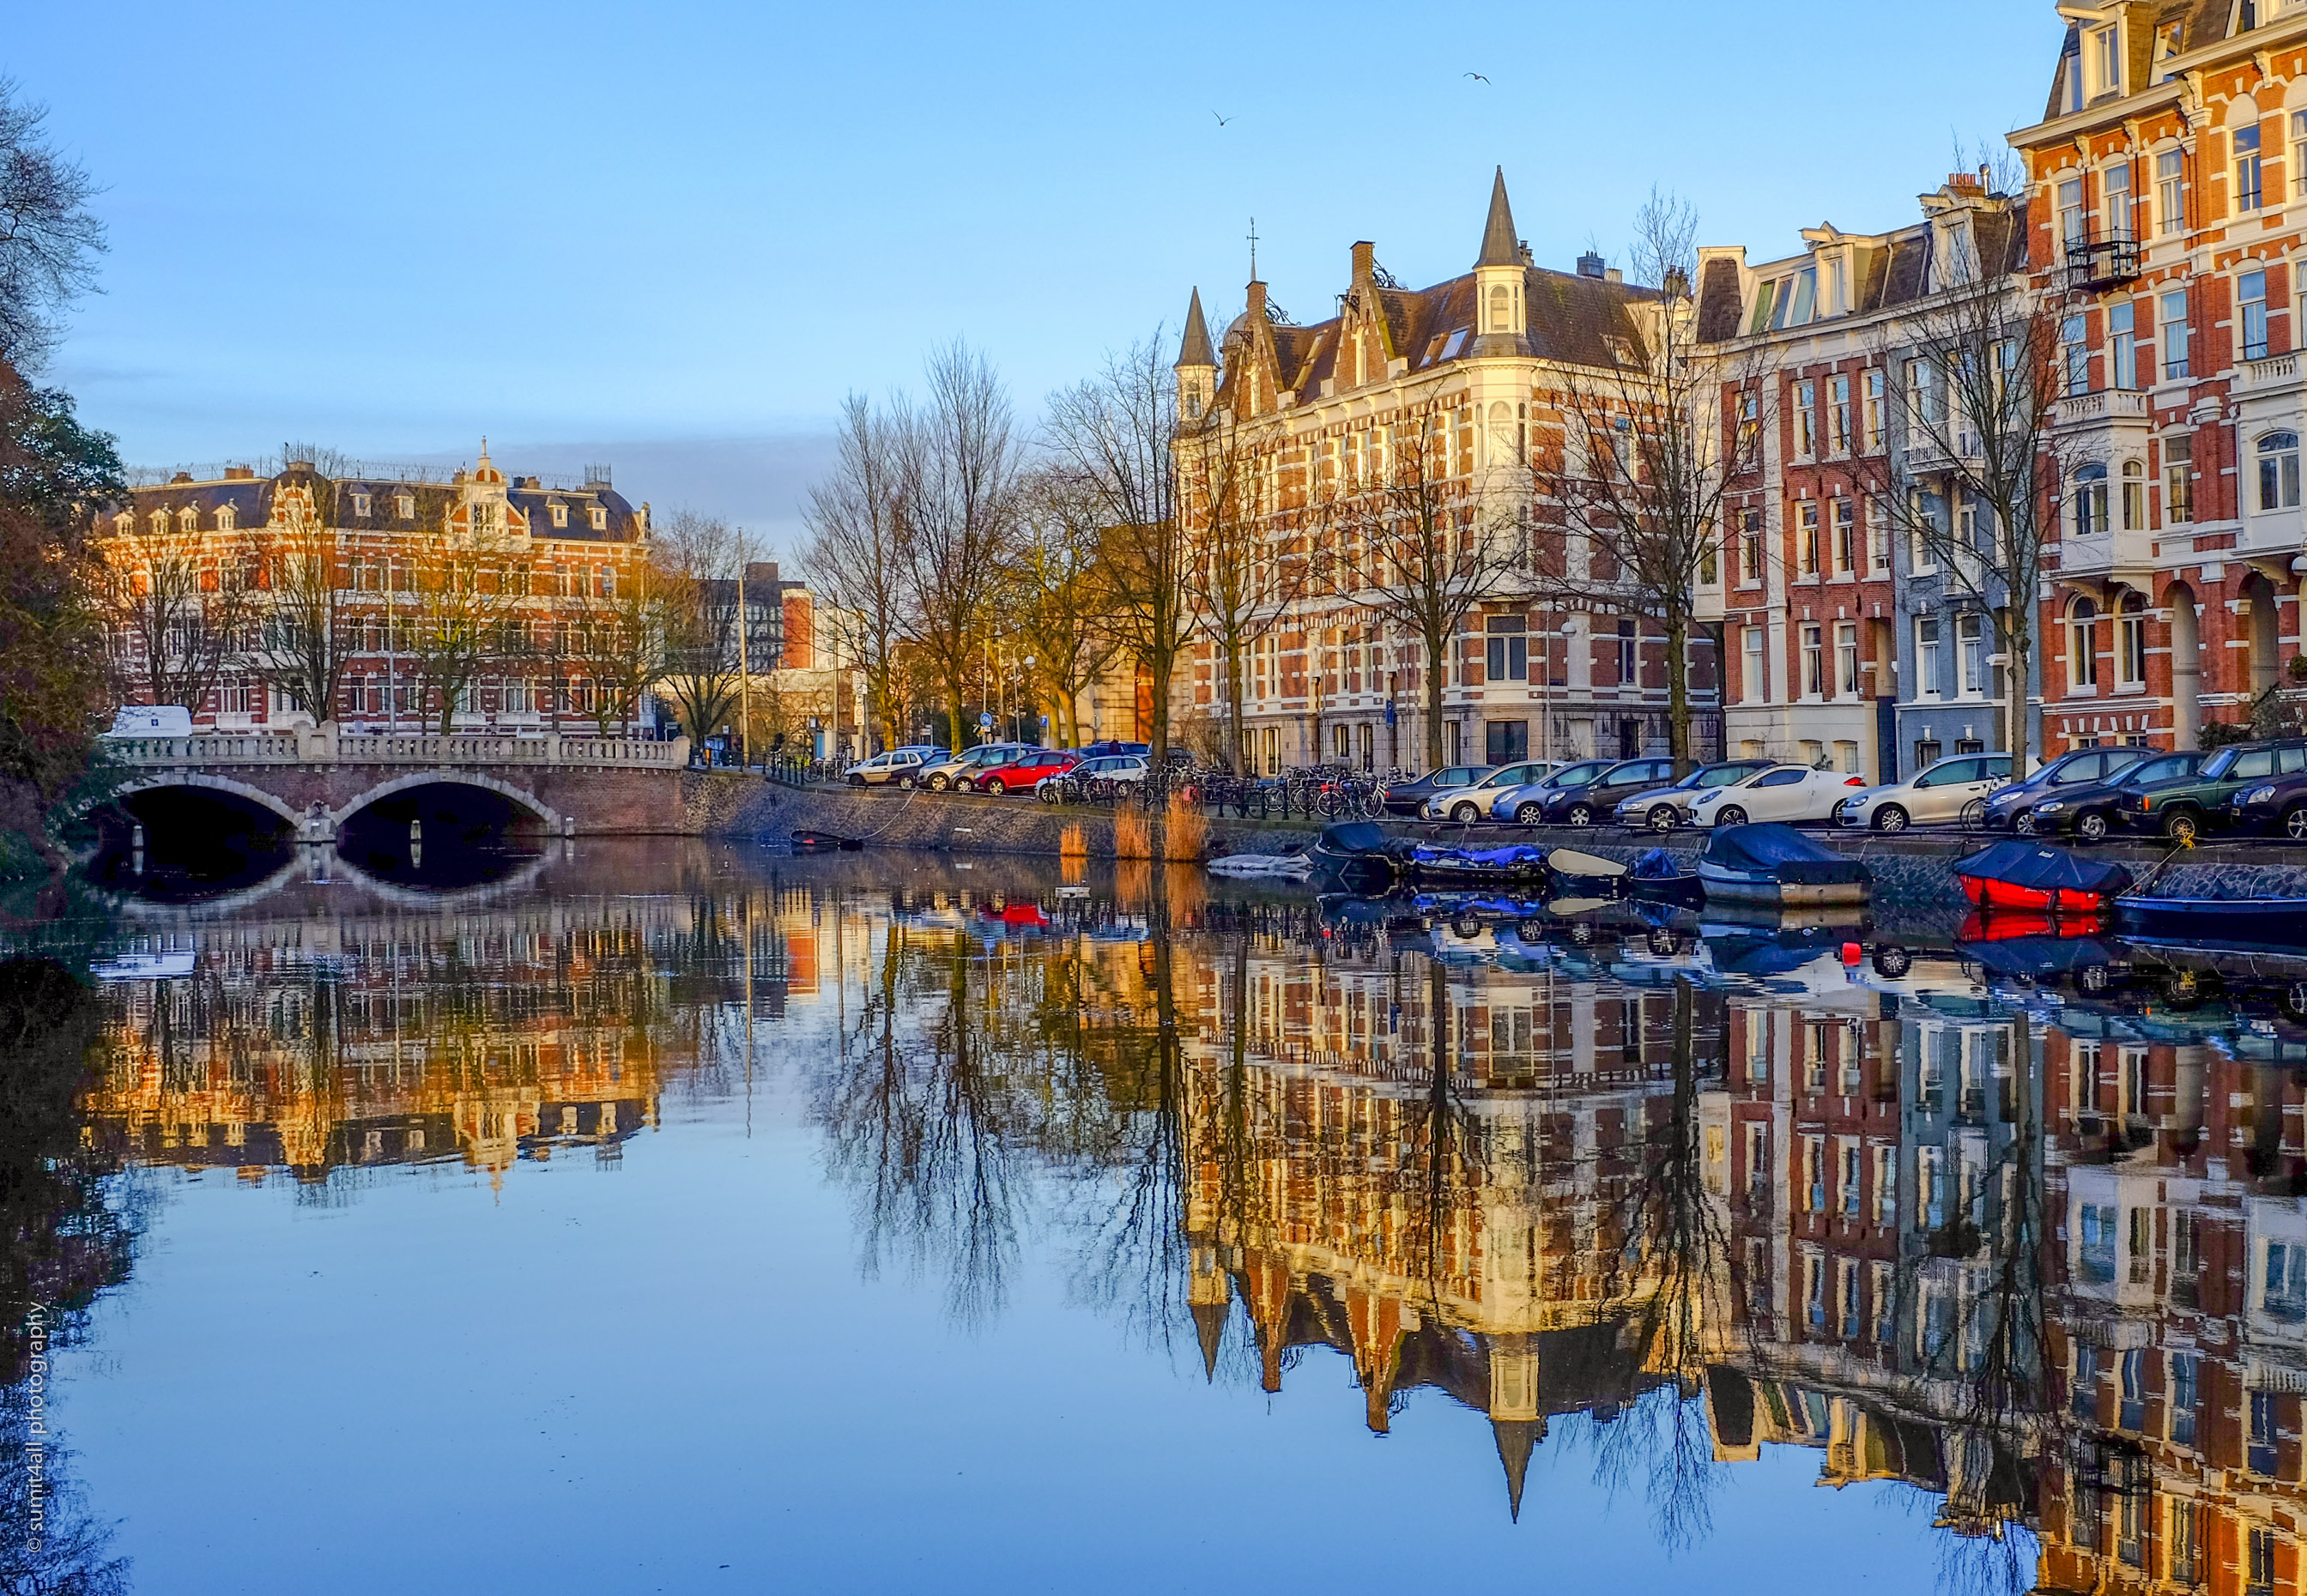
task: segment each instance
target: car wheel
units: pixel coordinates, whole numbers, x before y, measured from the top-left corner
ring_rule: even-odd
[[[2199,834],[2199,822],[2194,814],[2183,808],[2167,814],[2163,823],[2162,831],[2165,837],[2174,844],[2192,844]]]
[[[1649,812],[1647,819],[1650,830],[1661,833],[1671,831],[1677,824],[1677,813],[1672,806],[1661,804],[1653,807]]]
[[[867,785],[863,776],[857,774],[850,774],[847,778],[848,785],[862,790]]]
[[[984,785],[984,791],[988,794],[998,797],[1005,795],[1008,789],[1005,782],[998,778],[988,781]]]
[[[940,774],[931,777],[926,784],[930,791],[939,793],[946,792],[951,784],[949,777]]]
[[[1527,802],[1516,807],[1515,817],[1517,822],[1525,826],[1536,826],[1543,823],[1543,806],[1538,802]]]
[[[919,784],[913,776],[908,775],[899,778],[897,785],[901,789],[909,792],[916,790]]]
[[[1565,817],[1566,823],[1574,828],[1589,827],[1592,824],[1594,811],[1590,805],[1582,802],[1572,805]]]
[[[1984,799],[1974,799],[1966,804],[1960,816],[1960,822],[1966,829],[1977,829],[1983,827],[1985,819],[1986,809]]]
[[[1718,827],[1739,826],[1747,823],[1746,811],[1736,805],[1726,805],[1718,811],[1715,821]]]
[[[1450,818],[1455,822],[1463,825],[1471,824],[1479,818],[1479,808],[1472,802],[1460,803],[1452,810]]]
[[[2112,971],[2105,964],[2093,964],[2084,966],[2077,974],[2078,986],[2088,995],[2097,996],[2105,994],[2112,983]]]
[[[1877,973],[1887,979],[1900,979],[1907,975],[1912,967],[1912,957],[1908,950],[1900,946],[1893,944],[1879,948],[1873,961]]]
[[[2108,818],[2103,813],[2094,811],[2086,812],[2078,818],[2075,823],[2076,835],[2080,841],[2089,844],[2096,844],[2105,841],[2109,833],[2110,827]]]
[[[2307,841],[2307,805],[2298,805],[2287,810],[2283,816],[2283,828],[2286,837],[2294,841]]]
[[[1055,785],[1039,787],[1037,794],[1042,802],[1053,805],[1059,804],[1061,801],[1060,793]]]
[[[2020,837],[2032,837],[2038,835],[2039,829],[2036,818],[2031,811],[2022,811],[2013,817],[2012,826],[2015,834]]]
[[[1886,804],[1878,810],[1874,817],[1873,826],[1875,830],[1887,834],[1893,834],[1904,831],[1909,824],[1909,816],[1903,808],[1896,804]]]

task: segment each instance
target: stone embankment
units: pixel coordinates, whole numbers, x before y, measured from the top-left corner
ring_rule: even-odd
[[[1051,806],[1028,800],[828,787],[796,791],[726,772],[689,772],[682,777],[684,802],[695,831],[782,840],[795,829],[818,829],[862,839],[873,848],[915,852],[1056,855],[1067,828],[1078,825],[1090,857],[1112,857],[1111,813],[1100,805]],[[1831,847],[1870,864],[1878,902],[1923,905],[1962,902],[1950,863],[1985,845],[1982,837],[1948,833],[1913,832],[1900,836],[1817,833]],[[2246,847],[2263,860],[2265,848],[2282,845],[2257,838],[2250,844],[2210,843],[2157,879],[2156,890],[2222,897],[2307,895],[2307,859],[2298,867],[2243,862]],[[1655,845],[1688,856],[1703,847],[1704,835],[1685,830],[1656,838],[1612,829],[1474,828],[1388,821],[1389,832],[1478,845],[1501,845],[1511,841],[1570,846],[1629,862]],[[1246,820],[1226,816],[1212,821],[1211,854],[1279,853],[1311,844],[1319,828],[1301,821]],[[2143,880],[2167,854],[2158,845],[2113,844],[2091,851],[2091,856],[2126,863]]]

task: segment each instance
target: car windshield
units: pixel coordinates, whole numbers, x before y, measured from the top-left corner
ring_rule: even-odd
[[[2119,784],[2125,786],[2139,786],[2162,780],[2185,777],[2193,773],[2200,757],[2196,755],[2174,755],[2141,761],[2122,773]]]
[[[1557,773],[1550,780],[1549,785],[1559,786],[1569,786],[1591,784],[1610,767],[1609,763],[1597,760],[1577,764]]]
[[[1711,788],[1732,785],[1765,767],[1745,764],[1735,764],[1702,768],[1677,785],[1686,787]]]

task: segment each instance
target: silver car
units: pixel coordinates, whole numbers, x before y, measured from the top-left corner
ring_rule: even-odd
[[[1620,761],[1602,758],[1552,767],[1542,777],[1497,793],[1490,803],[1491,817],[1501,821],[1523,821],[1522,806],[1525,802],[1542,802],[1554,786],[1585,785]]]
[[[1671,785],[1645,791],[1620,802],[1614,813],[1618,825],[1664,832],[1690,823],[1693,805],[1709,790],[1733,785],[1769,767],[1776,761],[1746,759],[1720,762],[1699,767]]]
[[[1428,801],[1421,809],[1421,818],[1470,823],[1495,815],[1494,803],[1503,791],[1543,783],[1558,766],[1555,761],[1522,761],[1493,768],[1478,778],[1472,785],[1440,792]]]

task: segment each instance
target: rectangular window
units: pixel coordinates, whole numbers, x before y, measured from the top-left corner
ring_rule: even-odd
[[[1889,574],[1891,563],[1891,539],[1888,520],[1867,501],[1862,500],[1857,504],[1863,536],[1867,545],[1870,574]]]
[[[1711,587],[1718,584],[1720,580],[1719,544],[1710,525],[1702,534],[1700,552],[1698,579],[1701,585]]]
[[[2184,228],[2184,151],[2174,150],[2160,153],[2156,157],[2157,223],[2159,236],[2177,236]]]
[[[1528,680],[1528,643],[1524,616],[1492,616],[1486,621],[1488,680],[1492,682],[1518,682]]]
[[[1766,629],[1758,625],[1745,627],[1743,631],[1742,679],[1743,700],[1749,703],[1758,703],[1767,700]]]
[[[1741,558],[1742,581],[1750,584],[1760,583],[1763,579],[1763,519],[1761,511],[1750,510],[1743,513],[1741,540]]]
[[[2089,69],[2089,90],[2093,98],[2121,92],[2122,81],[2118,29],[2113,25],[2093,30],[2086,40],[2086,53]]]
[[[1865,373],[1865,446],[1870,451],[1882,449],[1884,439],[1886,382],[1885,374],[1880,368]]]
[[[2234,210],[2239,214],[2257,211],[2261,208],[2263,197],[2260,135],[2259,128],[2255,125],[2236,129],[2232,137],[2234,179]]]
[[[1617,625],[1618,681],[1622,685],[1639,686],[1639,639],[1636,622],[1630,619],[1622,619]]]
[[[1924,768],[1934,763],[1941,757],[1943,751],[1942,742],[1934,739],[1920,739],[1915,744],[1916,769]]]
[[[2131,188],[2131,169],[2127,159],[2107,168],[2102,177],[2104,193],[2102,208],[2103,226],[2105,236],[2111,239],[2128,240],[2134,237]]]
[[[1858,630],[1857,622],[1839,622],[1836,628],[1836,674],[1838,696],[1850,698],[1858,696],[1860,690]]]
[[[2117,613],[2117,686],[2131,688],[2143,686],[2146,679],[2146,619],[2143,612],[2127,609]]]
[[[2080,396],[2089,392],[2089,348],[2086,340],[2087,317],[2078,314],[2064,318],[2062,326],[2062,361],[2063,371],[2063,391],[2070,396]]]
[[[1985,631],[1982,616],[1975,611],[1956,616],[1956,633],[1960,671],[1959,691],[1962,697],[1978,697],[1985,693],[1987,682]]]
[[[2134,306],[2130,301],[2109,305],[2106,313],[2109,357],[2108,382],[2112,388],[2124,391],[2139,388],[2137,364]]]
[[[2076,691],[2095,690],[2098,681],[2095,614],[2085,599],[2070,617],[2068,647],[2070,685]]]
[[[2290,167],[2291,192],[2294,197],[2307,196],[2307,111],[2293,113],[2290,119]]]
[[[1909,494],[1910,564],[1913,572],[1925,574],[1936,571],[1935,560],[1939,546],[1943,540],[1943,502],[1917,490]]]
[[[1800,573],[1805,576],[1815,577],[1820,571],[1820,521],[1818,502],[1814,501],[1802,501],[1797,509],[1798,535],[1797,552]]]
[[[1796,386],[1795,450],[1798,456],[1808,457],[1815,452],[1815,418],[1816,388],[1814,382],[1802,382]]]
[[[2191,434],[2182,434],[2165,438],[2162,446],[2165,492],[2164,519],[2166,525],[2185,525],[2193,521],[2191,453]]]
[[[2158,336],[2165,381],[2187,379],[2190,375],[2188,304],[2185,289],[2165,292],[2158,297],[2159,330]]]
[[[2236,280],[2242,357],[2248,360],[2264,359],[2268,352],[2268,327],[2266,274],[2264,270],[2251,270],[2239,275]]]
[[[1857,540],[1852,501],[1848,498],[1838,498],[1833,501],[1832,519],[1835,569],[1839,574],[1847,575],[1853,573],[1857,566]]]
[[[1850,381],[1846,374],[1831,378],[1829,385],[1830,403],[1828,420],[1830,450],[1836,454],[1848,453],[1851,446],[1852,419]]]
[[[1806,699],[1824,697],[1825,666],[1822,625],[1818,623],[1804,623],[1800,631],[1802,663],[1802,692]]]
[[[2063,245],[2070,249],[2086,240],[2087,231],[2084,185],[2082,178],[2079,176],[2058,182],[2055,192],[2058,235]]]

